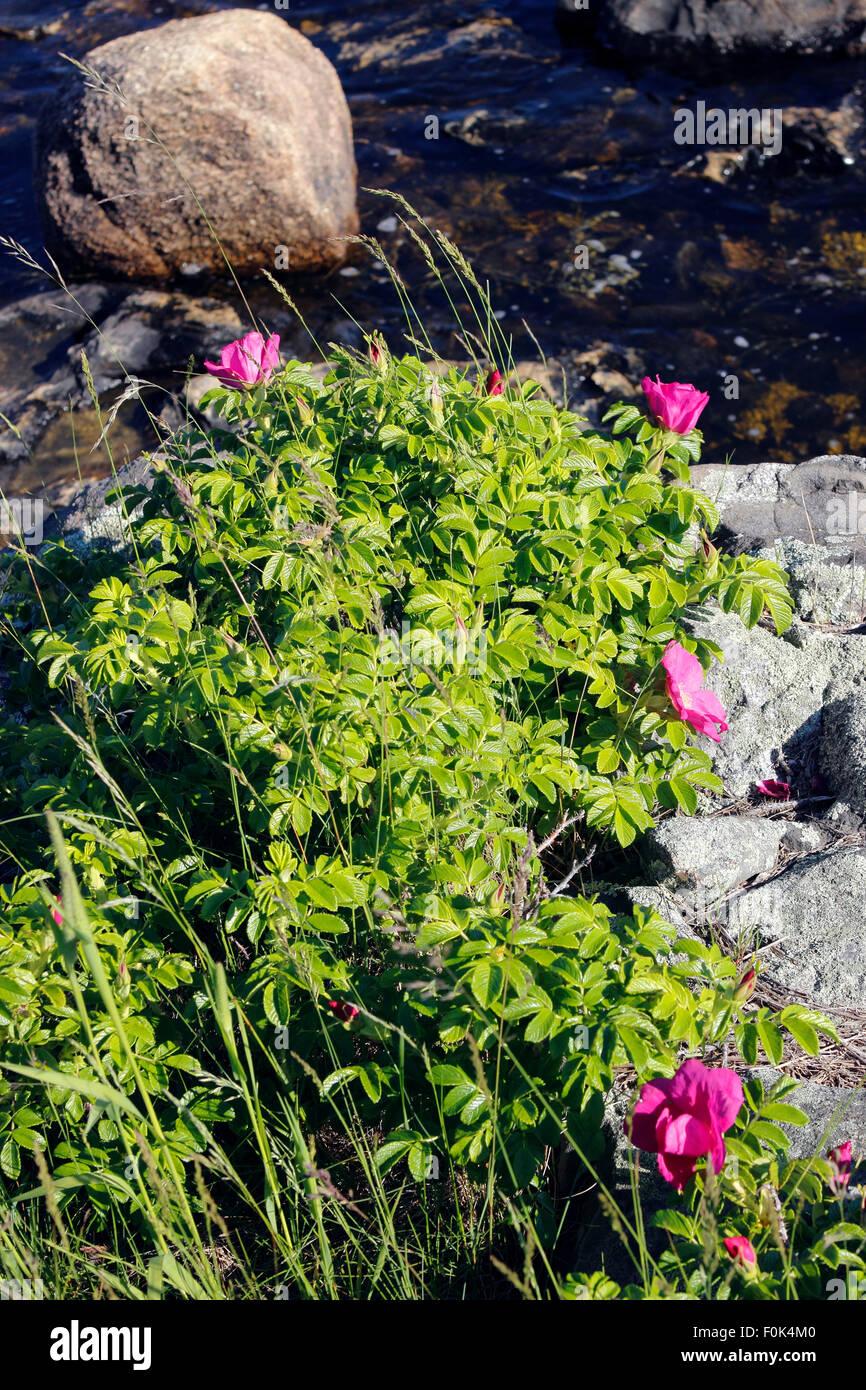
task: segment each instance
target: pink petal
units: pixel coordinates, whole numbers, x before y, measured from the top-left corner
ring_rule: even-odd
[[[756,791],[763,795],[777,799],[790,800],[791,789],[789,784],[775,779],[766,779],[756,784]]]
[[[659,1117],[663,1112],[669,1113],[667,1098],[661,1087],[659,1082],[648,1082],[643,1085],[632,1115],[625,1117],[623,1128],[634,1146],[650,1152],[657,1152],[656,1128]]]
[[[663,1151],[666,1155],[691,1156],[699,1156],[708,1153],[713,1144],[713,1136],[709,1127],[693,1114],[682,1113],[665,1126]]]
[[[659,1171],[662,1177],[681,1191],[694,1173],[696,1167],[694,1157],[658,1154],[657,1162]]]

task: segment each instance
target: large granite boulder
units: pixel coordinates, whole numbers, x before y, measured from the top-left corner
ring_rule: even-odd
[[[322,53],[274,12],[231,10],[169,23],[113,40],[87,53],[83,65],[99,75],[95,81],[74,70],[39,114],[36,162],[37,193],[49,250],[66,269],[96,276],[159,280],[192,270],[225,273],[227,260],[240,274],[260,268],[304,270],[330,267],[346,259],[345,237],[357,231],[356,176],[350,116],[337,73]]]

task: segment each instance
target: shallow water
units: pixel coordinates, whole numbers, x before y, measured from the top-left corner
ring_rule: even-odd
[[[336,64],[353,114],[360,188],[390,188],[404,195],[458,243],[492,291],[518,359],[538,356],[521,320],[527,319],[546,353],[565,362],[576,394],[635,388],[644,372],[694,382],[712,393],[704,421],[708,458],[792,460],[826,452],[865,452],[863,318],[866,295],[866,215],[861,120],[863,63],[841,62],[780,67],[724,84],[631,69],[587,46],[564,49],[552,24],[553,0],[446,0],[401,7],[379,0],[303,0],[285,13]],[[30,169],[30,140],[36,111],[67,67],[59,52],[78,57],[100,41],[171,18],[239,6],[215,3],[146,4],[139,0],[71,0],[41,4],[37,20],[9,0],[0,0],[0,32],[42,25],[33,37],[0,37],[0,231],[38,252],[40,244]],[[675,144],[673,111],[702,99],[710,106],[780,108],[787,114],[782,152],[724,178],[717,154],[709,177],[702,151]],[[382,328],[395,346],[403,329],[393,292],[376,264],[360,252],[351,272],[289,285],[318,338],[353,340],[352,320]],[[438,350],[461,357],[450,314],[424,263],[393,221],[394,206],[366,191],[360,197],[363,229],[378,236],[405,278]],[[0,381],[43,382],[64,356],[71,340],[57,324],[14,320],[0,334]],[[59,419],[23,464],[3,471],[6,492],[47,487],[74,476],[68,420]],[[848,112],[834,119],[839,148],[818,141],[792,113],[837,106],[850,93]],[[3,256],[2,304],[33,293],[41,284],[33,273]],[[151,440],[132,405],[122,410],[118,458]],[[276,304],[271,290],[252,286],[253,305],[266,316]],[[721,384],[735,375],[740,399],[725,400]],[[109,469],[104,452],[88,458],[87,472]],[[229,286],[210,286],[210,293],[232,298]]]

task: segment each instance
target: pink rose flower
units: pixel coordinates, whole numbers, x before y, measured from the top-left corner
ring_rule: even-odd
[[[749,1240],[744,1237],[725,1237],[723,1242],[729,1256],[745,1269],[750,1269],[756,1265],[756,1254]]]
[[[658,1154],[658,1168],[663,1178],[681,1191],[695,1170],[697,1157],[708,1154],[714,1171],[720,1173],[724,1165],[726,1152],[723,1135],[733,1124],[744,1100],[742,1083],[736,1073],[726,1068],[707,1068],[699,1059],[688,1059],[672,1078],[644,1083],[633,1114],[624,1121],[624,1131],[638,1149]]]
[[[643,379],[641,387],[656,418],[667,430],[684,435],[692,431],[709,401],[709,394],[698,391],[692,384],[662,383],[658,377],[654,383],[648,376]]]
[[[494,368],[490,372],[486,380],[485,387],[486,394],[493,396],[497,396],[503,394],[503,380],[499,370]]]
[[[756,791],[762,795],[777,799],[790,800],[791,789],[789,783],[773,779],[766,779],[756,784]]]
[[[667,693],[681,720],[689,723],[697,732],[705,734],[714,741],[720,742],[720,732],[715,731],[718,723],[721,733],[728,729],[726,711],[712,691],[703,689],[704,674],[700,662],[674,640],[668,644],[661,662],[667,674]]]
[[[359,1009],[354,1005],[345,1001],[329,1000],[328,1007],[334,1011],[336,1017],[347,1023],[352,1021],[359,1013]]]
[[[58,905],[57,907],[52,909],[52,917],[57,926],[62,925],[63,919],[63,915],[61,910],[62,906],[62,899],[58,897],[55,897],[55,901]]]
[[[267,380],[279,363],[278,353],[280,337],[273,333],[266,341],[259,332],[251,332],[222,348],[220,362],[216,363],[206,360],[204,364],[209,373],[217,377],[222,385],[235,389],[247,389]]]
[[[828,1152],[828,1158],[834,1170],[830,1182],[831,1190],[838,1196],[845,1196],[849,1184],[853,1166],[853,1155],[852,1144],[849,1139]]]

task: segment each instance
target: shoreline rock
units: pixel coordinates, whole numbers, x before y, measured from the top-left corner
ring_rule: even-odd
[[[157,282],[194,271],[225,273],[226,258],[238,274],[262,268],[321,271],[346,261],[346,238],[358,230],[355,165],[350,114],[336,71],[321,52],[277,15],[251,10],[229,10],[168,23],[110,41],[86,53],[83,66],[99,74],[99,86],[74,70],[39,114],[36,153],[37,198],[50,253],[71,273]]]
[[[568,35],[580,38],[593,33],[600,43],[628,60],[680,67],[684,64],[710,66],[767,58],[858,56],[866,52],[866,3],[862,0],[786,0],[785,5],[769,5],[760,0],[593,0],[589,6],[580,0],[558,0],[556,11],[557,26]]]

